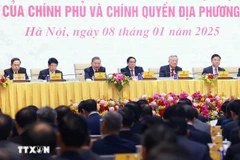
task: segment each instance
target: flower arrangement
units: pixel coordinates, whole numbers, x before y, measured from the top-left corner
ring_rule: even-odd
[[[0,78],[0,82],[5,89],[9,84],[10,82],[10,80],[8,79],[3,76]]]
[[[114,84],[116,88],[117,88],[119,92],[123,89],[126,84],[129,84],[130,79],[129,77],[124,75],[120,73],[116,73],[112,74],[108,79],[107,77],[107,82],[110,84]]]
[[[95,100],[97,101],[97,107],[98,111],[101,116],[110,111],[116,111],[120,108],[124,107],[125,104],[129,102],[135,102],[139,100],[147,100],[152,109],[154,115],[158,116],[162,116],[167,108],[172,106],[178,103],[179,101],[180,100],[185,98],[189,99],[192,103],[192,107],[194,108],[203,116],[208,120],[212,120],[217,119],[222,116],[221,108],[223,103],[226,101],[231,101],[237,99],[236,97],[231,97],[227,98],[222,95],[212,95],[211,93],[203,94],[199,93],[201,92],[196,92],[191,95],[184,92],[177,94],[170,92],[172,93],[155,94],[151,96],[144,95],[139,98],[140,99],[136,98],[132,100],[126,99],[122,101],[118,101],[113,99],[106,100],[102,99]],[[77,114],[79,114],[78,109],[78,104],[73,104],[70,105],[70,107],[71,111]]]
[[[211,85],[212,86],[214,86],[215,85],[217,81],[217,77],[213,74],[206,74],[202,75],[200,79],[205,81],[207,83]]]
[[[75,104],[73,100],[70,100],[71,103],[69,107],[70,107],[70,110],[74,113],[78,115],[80,115],[80,114],[78,110],[78,105],[76,102]]]

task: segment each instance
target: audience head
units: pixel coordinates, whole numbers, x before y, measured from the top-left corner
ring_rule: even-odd
[[[82,110],[83,114],[87,117],[91,112],[96,112],[97,110],[97,102],[95,100],[91,99],[83,101],[79,104],[78,109],[78,110]]]
[[[226,115],[227,117],[227,107],[230,102],[231,101],[227,101],[223,103],[221,109],[225,117]]]
[[[229,104],[231,115],[233,120],[237,119],[240,113],[240,100],[235,100],[229,103]]]
[[[218,67],[220,64],[221,57],[217,54],[213,54],[211,58],[212,66],[214,67]]]
[[[136,65],[136,61],[135,57],[128,57],[127,60],[128,67],[131,69],[134,69]]]
[[[232,103],[230,101],[227,105],[226,110],[226,115],[227,119],[231,119],[231,114],[230,105],[228,104]]]
[[[93,70],[99,70],[101,66],[101,59],[98,57],[93,57],[91,63]]]
[[[171,68],[175,68],[178,64],[178,57],[176,55],[172,55],[170,56],[169,57],[169,61],[168,61]]]
[[[85,119],[84,118],[73,113],[69,113],[65,115],[62,121],[59,125],[59,129],[60,135],[58,135],[58,138],[61,149],[63,151],[71,149],[77,151],[83,146],[85,139],[89,133],[88,129],[88,125]]]
[[[142,111],[140,105],[136,102],[130,102],[126,104],[125,103],[125,107],[131,109],[134,113],[135,117],[134,122],[135,122],[139,121],[140,117]]]
[[[192,107],[192,103],[191,100],[190,100],[187,98],[182,98],[184,99],[180,99],[178,102],[178,104],[184,104],[191,105]]]
[[[31,108],[27,107],[25,108],[23,108],[19,110],[16,114],[15,118],[16,122],[16,127],[18,131],[18,134],[21,134],[26,127],[32,123],[33,123],[37,120],[37,116],[36,112]]]
[[[14,72],[15,72],[19,71],[21,63],[20,59],[18,58],[12,58],[11,61],[11,67]]]
[[[188,136],[188,132],[187,123],[185,119],[183,118],[179,118],[178,117],[170,119],[169,123],[170,125],[174,130],[176,134],[180,136],[183,136],[187,137]]]
[[[57,113],[53,108],[46,106],[47,107],[43,107],[38,110],[37,113],[38,120],[41,121],[49,123],[55,123],[57,119]]]
[[[57,68],[58,64],[58,60],[55,58],[50,58],[48,61],[48,65],[49,69],[51,72],[55,72]]]
[[[13,127],[13,122],[10,116],[4,114],[0,114],[0,141],[3,140],[7,140],[10,136],[11,138],[11,131]]]
[[[188,110],[186,113],[186,117],[188,122],[194,123],[195,118],[199,115],[198,114],[197,110],[192,108],[193,109]]]
[[[122,117],[122,127],[125,128],[129,128],[127,129],[131,128],[134,122],[134,116],[135,116],[133,112],[133,111],[128,108],[124,107],[125,108],[122,108],[117,111]]]
[[[102,135],[112,134],[116,134],[116,135],[118,134],[121,127],[122,121],[122,117],[119,113],[115,112],[109,112],[105,114],[102,119],[101,126],[101,131]]]
[[[141,118],[149,117],[152,117],[153,115],[152,107],[150,105],[146,104],[145,105],[141,105],[141,111],[142,109]]]
[[[173,105],[175,106],[168,107],[165,111],[163,116],[164,120],[168,120],[172,118],[177,118],[175,117],[179,118],[183,118],[183,120],[186,116],[186,113],[183,107],[181,106],[183,105]]]
[[[148,156],[148,159],[151,160],[190,160],[190,156],[188,152],[182,147],[176,144],[162,143],[151,150]]]
[[[141,99],[142,100],[138,100],[137,102],[140,106],[144,105],[149,104],[147,100]]]
[[[54,153],[57,143],[57,137],[55,132],[53,128],[49,125],[43,122],[38,122],[31,125],[31,126],[26,129],[25,134],[22,135],[24,146],[49,146],[50,148],[50,153]]]
[[[146,130],[147,131],[143,134],[142,145],[142,155],[144,160],[147,160],[148,155],[151,149],[152,149],[158,145],[165,142],[166,143],[172,144],[176,144],[177,143],[177,139],[176,135],[170,128],[160,125],[156,125]]]
[[[32,109],[36,112],[38,111],[38,108],[34,105],[28,105],[30,106],[26,106]]]
[[[66,114],[71,112],[70,108],[67,106],[61,105],[63,106],[57,106],[59,107],[55,108],[55,110],[57,114],[57,122],[60,123],[62,122],[63,118]]]

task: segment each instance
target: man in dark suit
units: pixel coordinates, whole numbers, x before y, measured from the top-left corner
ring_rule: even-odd
[[[191,157],[191,159],[200,160],[209,160],[212,158],[210,158],[208,146],[202,144],[191,140],[185,137],[188,137],[188,133],[187,124],[186,120],[183,118],[176,118],[172,117],[172,118],[170,121],[170,123],[174,129],[178,136],[177,143],[184,148],[190,153]]]
[[[83,114],[86,118],[87,119],[88,127],[90,131],[90,134],[93,135],[100,135],[100,121],[101,117],[97,111],[97,102],[95,100],[91,99],[83,101],[79,104],[78,109],[81,110],[82,110]]]
[[[106,71],[105,67],[102,67],[101,64],[101,59],[98,57],[93,57],[91,62],[91,66],[87,68],[84,69],[84,74],[85,80],[94,80],[94,73],[97,72],[106,72]]]
[[[55,58],[50,58],[48,61],[48,68],[44,70],[40,71],[38,79],[40,79],[45,80],[47,75],[58,73],[62,73],[61,74],[63,80],[63,73],[61,71],[57,70],[58,62],[59,61]]]
[[[121,73],[129,77],[138,76],[139,72],[141,75],[144,71],[142,67],[136,66],[136,61],[135,57],[128,57],[127,60],[127,64],[128,66],[124,68],[121,69]]]
[[[84,119],[84,118],[73,113],[68,113],[68,114],[64,116],[63,120],[59,125],[59,133],[61,133],[57,135],[58,137],[58,143],[61,149],[61,151],[60,158],[68,160],[83,160],[88,159],[87,157],[83,157],[79,152],[80,148],[84,145],[85,137],[87,137],[88,133],[88,127],[87,123]]]
[[[9,153],[12,157],[12,159],[17,159],[19,155],[18,146],[17,144],[13,143],[12,142],[7,140],[7,139],[11,137],[11,131],[13,127],[12,120],[10,116],[2,114],[0,114],[0,131],[1,129],[0,136],[0,148],[1,148],[0,150],[4,149],[2,148],[6,149],[7,153],[8,151]]]
[[[240,153],[240,143],[233,145],[229,147],[226,153],[226,155],[225,159],[228,160],[235,160],[234,157],[236,158],[236,155],[237,157]],[[240,118],[238,121],[238,131],[240,134]],[[240,139],[240,136],[239,137]]]
[[[202,74],[209,74],[209,73],[211,74],[218,75],[218,72],[221,71],[225,71],[225,69],[220,67],[219,67],[221,59],[221,58],[218,54],[214,54],[213,56],[212,54],[211,60],[212,66],[211,66],[204,68]]]
[[[103,117],[101,124],[101,132],[103,136],[103,139],[101,139],[94,141],[92,148],[92,151],[100,155],[111,155],[119,153],[136,153],[136,148],[134,143],[128,140],[122,138],[118,136],[120,128],[121,128],[122,118],[120,114],[116,112],[107,112]]]
[[[16,128],[19,135],[19,136],[14,137],[9,140],[12,141],[14,143],[21,145],[23,145],[23,138],[22,138],[26,133],[25,131],[28,126],[32,123],[34,123],[37,119],[37,115],[35,111],[32,108],[26,107],[18,111],[15,117],[16,123]]]
[[[178,64],[178,57],[175,55],[171,55],[169,58],[169,65],[161,66],[160,69],[159,73],[159,77],[172,77],[180,71],[182,71],[182,68],[181,68],[177,66]]]
[[[238,126],[238,122],[240,111],[240,100],[235,100],[231,102],[230,102],[228,106],[229,108],[230,106],[230,109],[233,121],[228,123],[229,124],[224,125],[222,132],[223,138],[224,139],[230,140],[230,135],[232,131],[233,130],[237,128]]]
[[[140,136],[131,132],[130,129],[134,122],[134,113],[128,108],[125,107],[120,109],[119,108],[118,112],[122,117],[123,118],[122,121],[122,126],[120,130],[119,135],[120,137],[126,139],[135,143],[135,145],[140,145],[140,140],[141,142]]]
[[[11,68],[7,69],[4,70],[4,77],[8,77],[10,80],[14,79],[13,75],[16,74],[25,74],[25,79],[28,79],[28,74],[27,76],[26,69],[21,67],[20,68],[21,62],[22,61],[18,58],[13,58],[11,61]]]
[[[240,69],[239,67],[237,77],[240,77]]]

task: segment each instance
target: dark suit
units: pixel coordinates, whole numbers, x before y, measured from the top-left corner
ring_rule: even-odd
[[[140,145],[141,139],[139,135],[133,133],[129,130],[123,130],[119,132],[119,137],[126,139],[135,143],[135,145]]]
[[[82,148],[79,152],[82,157],[87,157],[87,159],[92,160],[103,160],[99,157],[100,156],[96,154],[90,150],[83,149]]]
[[[177,143],[185,149],[186,149],[186,150],[191,156],[191,160],[211,160],[207,146],[201,144],[193,141],[181,136],[179,136],[177,140]]]
[[[238,155],[239,153],[240,155],[240,144],[235,144],[237,145],[230,146],[227,151],[226,154],[225,159],[228,160],[234,160],[234,157]]]
[[[238,120],[234,120],[234,121],[227,123],[229,124],[224,125],[222,132],[223,137],[224,141],[225,139],[230,140],[230,134],[232,130],[238,127]]]
[[[159,77],[170,77],[171,73],[170,69],[170,65],[164,65],[166,66],[161,66],[160,69],[159,73]],[[179,73],[177,72],[182,71],[182,68],[181,68],[177,66],[176,66],[174,71],[176,72],[174,73]]]
[[[85,80],[88,79],[92,79],[93,81],[92,77],[94,76],[94,71],[92,67],[89,67],[84,69],[84,72],[85,76],[84,74]],[[106,72],[106,71],[105,67],[100,67],[97,72]]]
[[[230,139],[231,145],[234,145],[240,143],[240,138],[238,134],[238,128],[236,128],[232,130],[230,134]]]
[[[100,135],[100,119],[102,118],[98,113],[94,113],[90,115],[87,117],[87,119],[88,127],[90,131],[90,134],[93,135]]]
[[[239,67],[237,77],[240,77],[240,69]]]
[[[4,77],[9,77],[10,80],[14,79],[13,78],[13,73],[14,75],[12,68],[8,68],[10,69],[5,69],[4,72]],[[28,76],[25,68],[20,67],[19,72],[18,70],[18,74],[25,74],[25,79],[28,79]]]
[[[4,141],[0,141],[0,148],[3,149],[7,150],[11,155],[9,155],[13,158],[11,159],[17,159],[19,158],[19,154],[18,145],[14,143],[11,143],[13,142],[6,140],[2,140]]]
[[[205,68],[204,67],[202,74],[210,74],[208,73],[213,74],[213,70],[212,66],[210,66]],[[218,71],[225,71],[225,69],[220,67],[218,67]]]
[[[131,71],[130,71],[128,66],[126,67],[121,69],[121,73],[127,76],[131,77],[132,76]],[[143,71],[144,72],[143,68],[139,66],[135,66],[134,71],[134,75],[137,76],[138,76],[139,72],[141,75]]]
[[[194,141],[205,145],[208,146],[208,143],[212,143],[211,135],[205,132],[203,132],[194,128],[192,125],[188,125],[188,130],[190,130],[190,134],[189,132],[188,139],[189,139]]]
[[[134,122],[134,123],[130,130],[132,133],[140,135],[142,131],[143,125],[144,124],[140,121],[136,121],[138,122]]]
[[[103,138],[104,139],[97,140],[93,142],[92,151],[99,155],[111,155],[119,153],[136,153],[136,148],[134,143],[125,139],[118,137],[120,136],[114,135],[108,135]]]
[[[40,79],[45,80],[47,75],[50,75],[49,70],[50,69],[45,69],[39,72],[39,76],[38,79]],[[61,76],[63,80],[63,73],[61,71],[57,70],[56,69],[55,73],[61,73]]]
[[[82,157],[80,153],[78,152],[70,151],[66,151],[68,152],[63,152],[60,156],[59,158],[66,160],[88,160],[88,158],[86,157]]]
[[[23,138],[26,134],[26,132],[23,132],[21,135],[17,136],[14,137],[10,139],[10,141],[16,144],[20,145],[24,145],[24,141]]]
[[[222,122],[227,118],[224,116],[220,118],[219,118],[217,122],[216,126],[222,126]]]

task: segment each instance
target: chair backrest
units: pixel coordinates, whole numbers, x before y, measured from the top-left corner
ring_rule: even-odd
[[[196,78],[198,78],[202,75],[203,67],[196,67],[192,69],[193,76]]]
[[[225,70],[229,72],[229,76],[232,77],[237,77],[239,67],[224,67]]]
[[[87,63],[83,64],[74,64],[75,75],[76,79],[79,79],[81,81],[85,81],[84,74],[84,69],[92,65],[88,64],[90,63]]]
[[[154,75],[157,79],[159,76],[159,68],[149,68],[148,71],[150,72],[154,72]]]
[[[38,80],[39,72],[43,69],[36,68],[38,69],[30,69],[31,79],[32,80]]]
[[[0,69],[0,76],[4,76],[4,70],[2,69]]]

